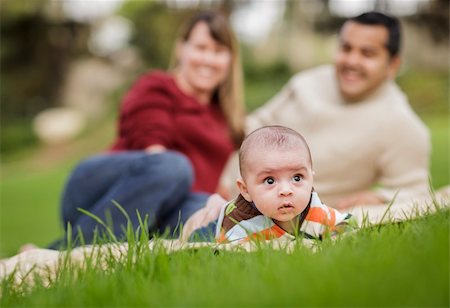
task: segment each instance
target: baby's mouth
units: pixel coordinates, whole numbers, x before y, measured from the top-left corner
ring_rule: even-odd
[[[294,207],[290,204],[285,204],[281,205],[278,209],[280,210],[293,208]]]

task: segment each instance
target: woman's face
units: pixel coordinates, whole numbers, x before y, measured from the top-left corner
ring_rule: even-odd
[[[209,101],[215,89],[226,79],[230,69],[231,59],[231,52],[226,46],[216,41],[211,37],[208,26],[205,22],[198,22],[192,30],[188,40],[179,44],[177,48],[178,64],[177,71],[177,75],[181,88],[190,94],[196,96],[202,101]]]

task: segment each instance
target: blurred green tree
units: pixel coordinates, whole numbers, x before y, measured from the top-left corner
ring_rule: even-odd
[[[0,116],[1,126],[0,135],[1,139],[0,148],[0,153],[5,153],[14,150],[22,145],[32,143],[34,138],[31,132],[31,118],[38,112],[46,108],[57,105],[60,87],[64,79],[66,67],[74,52],[80,51],[76,43],[79,36],[87,30],[87,26],[63,19],[57,20],[50,18],[44,9],[47,0],[25,1],[17,1],[7,0],[0,2],[0,56],[1,76],[0,91],[1,111]]]

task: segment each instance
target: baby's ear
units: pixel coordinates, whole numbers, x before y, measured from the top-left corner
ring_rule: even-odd
[[[241,194],[247,202],[252,202],[252,199],[248,192],[247,186],[244,180],[241,177],[237,179],[237,185]]]

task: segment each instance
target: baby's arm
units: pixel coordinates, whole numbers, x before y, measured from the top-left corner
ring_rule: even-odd
[[[205,207],[199,210],[192,215],[186,222],[183,228],[182,233],[180,239],[183,241],[187,241],[192,233],[196,230],[207,226],[211,222],[218,219],[222,206],[228,202],[218,194],[212,194],[208,199]]]

